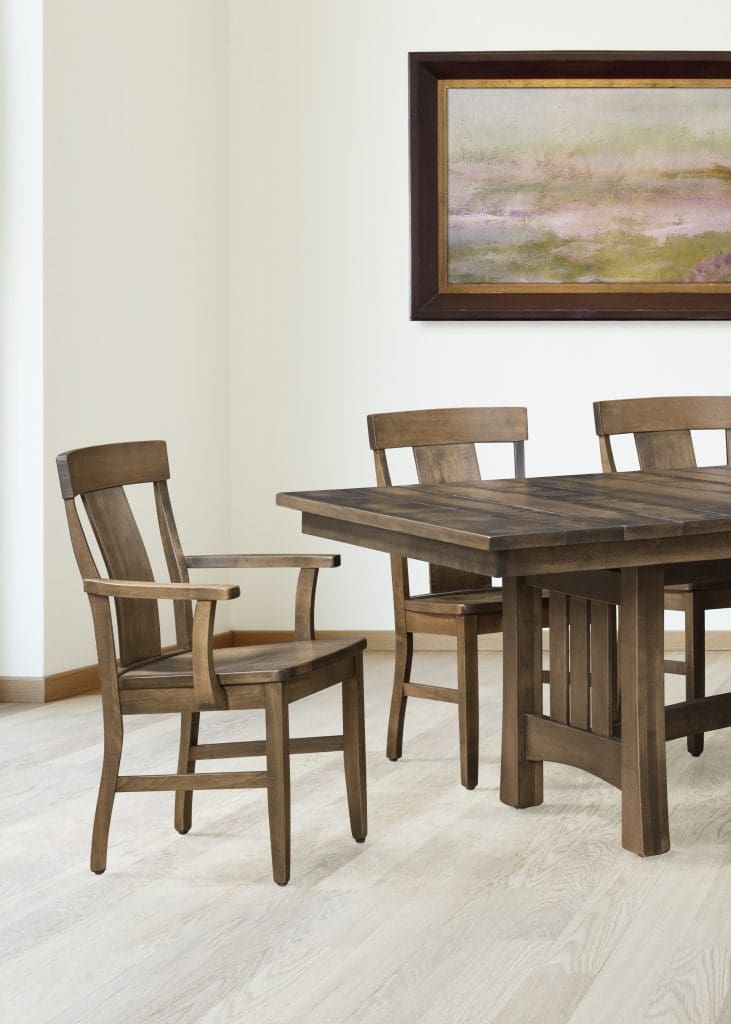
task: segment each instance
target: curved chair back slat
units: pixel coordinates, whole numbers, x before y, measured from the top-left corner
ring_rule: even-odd
[[[84,578],[95,564],[74,500],[80,497],[110,579],[152,581],[154,577],[145,544],[124,489],[128,485],[153,483],[163,548],[172,582],[188,582],[188,576],[167,492],[169,469],[166,443],[162,441],[141,441],[97,446],[70,451],[57,456],[59,479],[75,541],[74,548],[80,573]],[[115,598],[118,632],[119,661],[123,668],[161,655],[160,623],[157,602],[131,598]],[[192,609],[190,601],[175,602],[176,635],[179,648],[188,651],[191,645]]]
[[[373,414],[367,417],[370,445],[375,457],[378,485],[391,485],[386,450],[411,447],[415,463],[420,484],[460,483],[479,481],[481,477],[475,444],[481,443],[513,443],[516,478],[524,476],[524,442],[528,436],[527,410],[522,407],[488,407],[480,408],[435,409]],[[491,584],[491,578],[442,566],[429,565],[430,589],[432,593],[480,588]],[[403,577],[403,573],[394,573],[394,580]],[[394,594],[396,601],[401,596]]]
[[[170,477],[165,441],[143,441],[102,445],[72,450],[57,456],[57,465],[63,498],[68,499],[81,494],[113,487],[164,480]]]
[[[607,471],[617,471],[610,437],[620,434],[633,434],[639,462],[641,469],[668,469],[693,468],[697,465],[691,430],[725,430],[727,464],[731,464],[731,397],[717,396],[682,396],[676,397],[658,397],[594,402],[595,429],[599,438],[603,469]]]

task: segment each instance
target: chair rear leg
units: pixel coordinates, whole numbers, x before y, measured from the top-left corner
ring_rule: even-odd
[[[343,731],[344,761],[347,796],[352,836],[358,842],[363,842],[367,834],[366,754],[365,747],[365,726],[363,680],[363,659],[361,653],[355,660],[353,677],[342,682]]]
[[[477,646],[477,618],[471,615],[460,617],[457,622],[458,694],[461,781],[464,787],[471,790],[476,787],[478,779],[479,741],[479,708]]]
[[[123,743],[123,729],[121,713],[117,713],[111,723],[105,715],[104,728],[104,748],[102,769],[93,827],[90,862],[91,871],[99,875],[106,870],[108,839],[113,806],[116,790]]]
[[[705,612],[703,606],[696,596],[692,595],[685,611],[685,655],[686,677],[686,699],[691,700],[705,697]],[[687,736],[687,749],[694,756],[699,756],[704,750],[704,733],[700,733]]]
[[[407,698],[404,692],[404,683],[410,681],[413,656],[413,634],[408,632],[402,633],[397,631],[396,636],[394,678],[388,728],[387,743],[387,756],[389,760],[395,761],[401,758],[403,750],[403,733]]]
[[[198,743],[200,712],[183,712],[181,716],[181,723],[178,768],[178,774],[194,773],[196,763],[190,756],[190,748]],[[193,790],[182,790],[175,793],[174,827],[181,834],[185,834],[190,831],[192,824],[192,806]]]
[[[286,885],[290,878],[291,834],[289,738],[288,706],[283,684],[275,683],[265,685],[266,746],[267,752],[267,790],[273,877],[277,884]]]

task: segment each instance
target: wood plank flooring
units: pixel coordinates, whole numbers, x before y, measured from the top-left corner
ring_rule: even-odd
[[[99,878],[88,872],[88,851],[100,756],[101,725],[98,695],[87,695],[42,707],[0,707],[0,1019],[10,1024],[394,1024],[729,1024],[731,1020],[731,736],[722,732],[708,735],[702,758],[690,758],[681,739],[667,746],[672,850],[663,857],[640,860],[620,848],[619,792],[567,766],[546,766],[544,806],[518,812],[498,801],[500,694],[500,655],[481,654],[481,755],[479,787],[471,793],[460,787],[456,711],[451,705],[412,701],[407,712],[404,759],[393,765],[384,756],[392,655],[374,652],[365,658],[370,835],[362,847],[350,838],[341,755],[334,752],[293,757],[293,868],[291,885],[281,890],[271,880],[264,791],[204,792],[194,796],[193,829],[187,837],[174,833],[172,794],[120,794],[112,823],[108,871]],[[129,720],[122,772],[165,772],[176,764],[177,724],[162,716]],[[333,689],[292,707],[292,735],[336,732],[339,694]],[[258,739],[263,735],[259,712],[203,716],[202,742]],[[415,680],[452,686],[456,663],[449,653],[425,653],[415,656]],[[731,689],[731,653],[708,657],[708,692]],[[682,679],[668,677],[668,694],[682,700]]]

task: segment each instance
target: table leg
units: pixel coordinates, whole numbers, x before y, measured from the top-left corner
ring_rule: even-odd
[[[619,673],[621,697],[621,722],[622,844],[625,849],[643,856],[665,853],[670,847],[668,816],[666,762],[663,657],[663,571],[655,567],[622,569],[619,633]]]
[[[528,714],[542,714],[542,687],[536,682],[537,647],[541,642],[540,604],[535,597],[535,589],[528,586],[520,578],[508,577],[503,580],[503,718],[500,798],[504,803],[520,808],[538,805],[543,802],[543,763],[525,759],[525,731],[523,715]]]

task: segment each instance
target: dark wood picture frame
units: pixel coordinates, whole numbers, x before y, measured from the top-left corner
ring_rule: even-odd
[[[412,288],[411,293],[411,320],[537,320],[592,319],[628,320],[645,319],[731,319],[731,284],[621,285],[542,286],[538,285],[474,290],[446,285],[441,265],[440,216],[439,83],[460,80],[572,79],[649,80],[725,80],[731,88],[731,52],[525,52],[409,53],[409,74]]]

